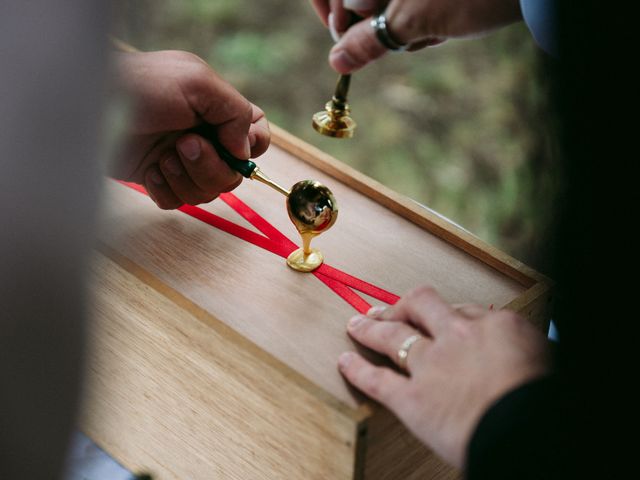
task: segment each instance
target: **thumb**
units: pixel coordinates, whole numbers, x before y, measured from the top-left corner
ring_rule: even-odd
[[[350,27],[332,49],[329,55],[329,63],[338,73],[347,74],[359,69],[374,60],[384,55],[388,51],[377,38],[371,23],[371,17],[361,21]]]
[[[253,110],[251,103],[229,84],[207,67],[208,73],[199,77],[194,75],[185,89],[191,105],[202,120],[215,127],[217,138],[224,147],[233,155],[241,159],[248,159],[251,154],[251,148],[248,136],[250,126],[252,122]]]

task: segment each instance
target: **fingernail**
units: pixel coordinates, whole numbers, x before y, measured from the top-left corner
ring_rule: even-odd
[[[182,167],[180,162],[177,158],[173,157],[170,157],[169,159],[165,161],[165,168],[172,174],[176,176],[180,176],[182,173]]]
[[[349,365],[351,362],[353,358],[353,353],[349,352],[344,352],[339,356],[338,361],[338,365],[340,369],[346,369]]]
[[[388,307],[382,306],[373,306],[368,310],[366,315],[369,317],[375,318],[377,317],[384,312],[387,308]]]
[[[153,183],[157,185],[163,185],[164,183],[164,179],[162,175],[158,172],[157,171],[153,171],[150,176]]]
[[[253,133],[249,133],[248,138],[250,147],[252,148],[255,146],[257,139],[256,135]]]
[[[353,317],[348,321],[348,328],[351,329],[357,327],[365,318],[365,317],[361,315],[357,315]]]
[[[186,158],[192,161],[196,160],[200,157],[201,151],[200,144],[198,140],[192,137],[187,137],[187,138],[178,142],[178,147],[182,155]]]
[[[369,0],[344,0],[343,5],[345,9],[356,11],[361,11],[370,10],[375,7],[375,1]]]
[[[329,61],[337,70],[342,71],[349,71],[356,68],[358,66],[354,59],[344,50],[336,50],[330,52]]]
[[[333,40],[337,43],[340,39],[340,35],[337,31],[335,27],[335,22],[333,13],[329,13],[328,17],[328,21],[329,31]]]

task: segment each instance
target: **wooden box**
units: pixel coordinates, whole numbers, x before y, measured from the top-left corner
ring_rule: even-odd
[[[102,234],[94,270],[95,298],[85,405],[80,428],[131,471],[149,471],[158,479],[433,479],[459,477],[456,472],[419,444],[390,413],[349,388],[335,367],[339,353],[355,348],[345,331],[346,321],[357,311],[335,292],[346,287],[331,289],[317,275],[292,272],[278,255],[206,223],[207,212],[261,235],[255,228],[221,199],[199,208],[200,219],[181,211],[160,211],[143,193],[108,179],[108,221]],[[313,243],[322,250],[329,265],[399,295],[420,284],[432,283],[449,302],[473,302],[518,310],[543,327],[550,297],[549,282],[541,275],[427,209],[395,193],[274,126],[272,147],[259,161],[265,171],[284,185],[314,177],[332,188],[341,208],[336,226]],[[284,197],[257,182],[246,181],[233,193],[281,232],[297,243],[299,239],[285,212]],[[358,302],[380,303],[363,294]]]

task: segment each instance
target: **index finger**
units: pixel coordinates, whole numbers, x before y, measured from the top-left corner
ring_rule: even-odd
[[[239,173],[229,167],[219,156],[212,144],[199,136],[194,134],[187,134],[177,141],[176,148],[180,156],[183,165],[187,173],[197,187],[203,191],[216,196],[223,192],[230,191],[241,183],[242,177]]]
[[[399,321],[409,323],[421,329],[432,337],[436,337],[443,332],[455,312],[452,306],[443,300],[440,296],[432,287],[422,286],[411,291],[400,299],[395,305],[386,309],[377,315],[376,318],[389,321]]]
[[[195,113],[205,122],[215,127],[217,138],[224,147],[233,155],[241,159],[248,159],[252,155],[248,135],[254,112],[252,104],[233,87],[219,76],[207,65],[203,63],[199,75],[194,75],[181,86],[184,94]]]
[[[377,38],[373,29],[370,23],[372,19],[368,18],[356,23],[347,30],[340,40],[332,49],[329,56],[330,65],[339,73],[346,74],[350,73],[361,68],[370,62],[384,55],[388,51]]]
[[[340,371],[351,384],[370,397],[386,406],[393,411],[397,410],[398,406],[398,401],[407,397],[401,393],[409,386],[410,379],[405,376],[395,372],[388,368],[384,367],[375,366],[358,354],[354,352],[344,352],[339,358],[338,366]]]

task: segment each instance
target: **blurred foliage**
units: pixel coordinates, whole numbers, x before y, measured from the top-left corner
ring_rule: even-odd
[[[436,210],[486,240],[522,260],[544,269],[537,259],[550,216],[555,184],[546,125],[544,78],[537,49],[524,24],[514,25],[481,39],[453,41],[413,54],[392,54],[352,76],[350,99],[353,115],[359,126],[354,140],[337,140],[319,136],[310,126],[311,115],[322,108],[332,94],[337,76],[325,62],[332,42],[307,1],[287,0],[121,0],[117,5],[115,35],[145,50],[182,49],[198,54],[248,98],[263,109],[271,121],[387,185]]]

